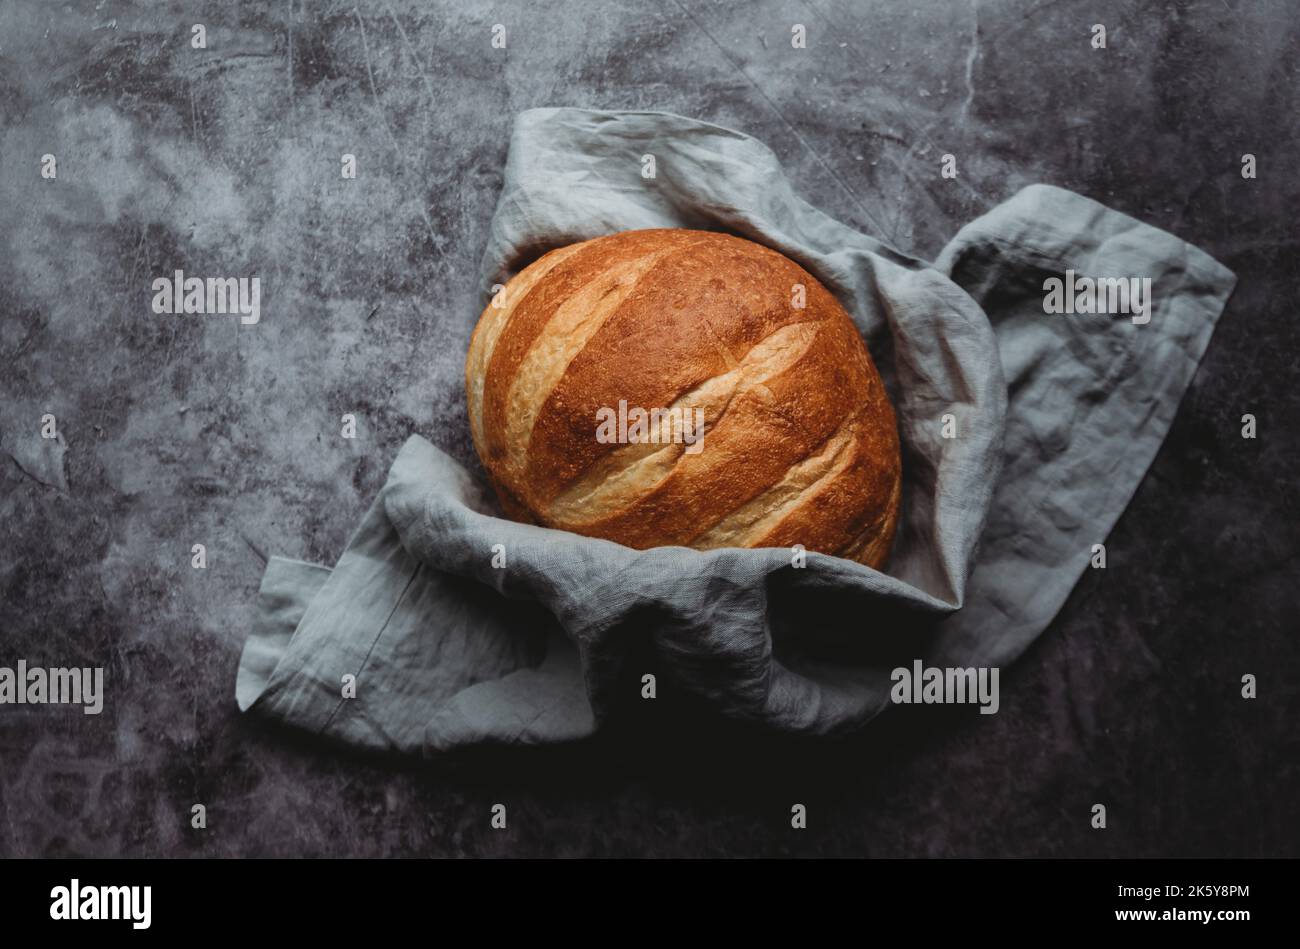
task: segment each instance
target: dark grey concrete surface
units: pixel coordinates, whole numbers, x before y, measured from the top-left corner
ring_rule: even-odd
[[[0,855],[1300,855],[1297,562],[1297,221],[1300,217],[1300,9],[1290,2],[1064,2],[1060,0],[528,3],[65,3],[7,0],[0,10],[0,665],[106,666],[107,707],[97,718],[64,707],[0,706]],[[416,431],[471,465],[460,367],[483,291],[475,279],[515,112],[540,104],[670,110],[739,128],[768,142],[814,204],[909,251],[931,256],[959,226],[1033,181],[1071,188],[1195,242],[1239,273],[1239,286],[1159,458],[1108,542],[1109,569],[1088,573],[1054,625],[1003,681],[1000,714],[893,713],[843,742],[791,742],[681,715],[660,730],[629,728],[582,746],[523,753],[479,752],[432,764],[360,758],[239,715],[233,697],[234,674],[267,553],[332,563],[406,437]],[[180,268],[193,275],[261,276],[262,320],[152,314],[150,281]],[[358,415],[359,439],[337,437],[342,413]],[[809,807],[808,830],[789,828],[791,803]],[[508,804],[509,829],[490,829],[489,807]],[[38,438],[45,412],[56,415],[61,441]],[[340,179],[340,154],[358,155],[357,180]],[[942,153],[958,157],[960,178],[939,178]],[[1089,827],[1094,802],[1108,805],[1107,830]],[[791,49],[791,24],[807,25],[808,49]],[[1108,49],[1090,48],[1091,24],[1106,24]],[[1259,438],[1240,438],[1242,414],[1258,416]],[[1259,676],[1259,698],[1240,698],[1244,673]],[[190,568],[193,543],[207,545],[208,570]],[[207,806],[208,828],[190,828],[192,804]],[[1241,178],[1242,154],[1257,156],[1258,179]],[[57,179],[39,177],[44,153],[57,156]],[[192,24],[207,26],[207,49],[190,47]],[[507,26],[507,49],[490,48],[494,23]]]

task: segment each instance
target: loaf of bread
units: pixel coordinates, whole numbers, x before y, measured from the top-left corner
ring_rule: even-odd
[[[468,409],[473,441],[506,513],[511,518],[619,542],[630,547],[802,547],[881,568],[887,557],[899,515],[902,470],[894,411],[862,339],[842,305],[812,275],[778,252],[735,236],[684,229],[652,229],[617,233],[552,250],[512,278],[485,309],[473,335],[465,365]]]

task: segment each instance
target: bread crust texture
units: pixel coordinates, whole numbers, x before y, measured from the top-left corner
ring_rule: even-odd
[[[484,310],[472,337],[466,361],[467,404],[473,441],[507,517],[638,547],[797,547],[883,568],[894,537],[901,504],[901,460],[895,412],[862,337],[834,295],[799,265],[774,249],[728,234],[685,229],[649,229],[615,233],[552,250],[515,275]]]

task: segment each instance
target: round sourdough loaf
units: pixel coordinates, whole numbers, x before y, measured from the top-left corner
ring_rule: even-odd
[[[898,519],[901,483],[900,454],[894,411],[861,336],[835,297],[805,270],[778,252],[735,236],[685,229],[652,229],[617,233],[553,250],[516,275],[484,310],[470,344],[466,366],[468,409],[474,443],[508,517],[615,541],[631,547],[789,547],[794,545],[880,567],[886,559]]]

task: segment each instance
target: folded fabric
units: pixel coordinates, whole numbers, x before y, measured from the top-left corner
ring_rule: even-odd
[[[776,248],[800,263],[834,291],[868,339],[896,404],[904,455],[903,517],[892,558],[885,572],[811,552],[803,562],[788,549],[637,549],[501,519],[473,474],[414,434],[394,461],[385,485],[333,570],[274,557],[267,566],[236,686],[239,708],[358,746],[426,754],[477,742],[536,743],[581,739],[640,696],[645,673],[693,697],[701,709],[793,732],[824,734],[860,726],[890,704],[891,670],[914,662],[954,667],[1002,666],[1014,660],[1048,625],[1126,505],[1161,444],[1236,278],[1197,248],[1077,194],[1034,185],[960,230],[933,264],[913,259],[824,215],[796,196],[773,154],[760,142],[734,131],[668,113],[535,109],[518,115],[483,266],[483,287],[501,283],[547,249],[615,231],[652,226],[726,230]],[[1045,312],[1045,280],[1149,277],[1149,316]],[[655,155],[655,177],[641,177],[645,154]]]

